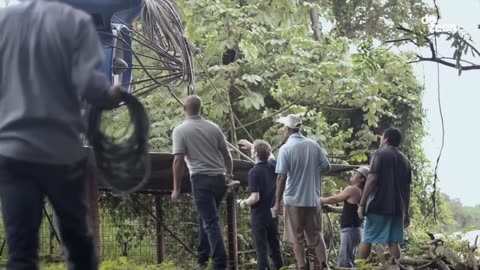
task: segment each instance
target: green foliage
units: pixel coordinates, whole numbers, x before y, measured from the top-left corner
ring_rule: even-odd
[[[421,18],[427,14],[433,13],[433,8],[424,1],[419,0],[405,1],[392,0],[380,1],[358,1],[336,0],[321,0],[320,5],[325,11],[325,19],[333,24],[333,34],[340,36],[345,36],[351,38],[362,38],[368,36],[383,40],[388,40],[398,35],[396,28],[401,25],[408,28],[412,28],[417,25],[421,24]]]
[[[113,261],[109,261],[103,262],[100,268],[100,270],[172,270],[177,269],[174,263],[173,262],[163,263],[159,265],[139,265],[138,263],[134,263],[130,262],[125,257],[121,257],[117,260]]]
[[[449,198],[446,194],[442,194],[442,198],[443,198],[446,206],[445,207],[451,214],[451,219],[449,219],[441,227],[443,232],[448,233],[463,231],[469,229],[480,229],[480,205],[472,207],[463,206],[459,199],[453,199]]]
[[[369,263],[366,262],[366,260],[360,259],[355,259],[355,265],[359,268],[363,270],[367,270],[374,269],[374,268],[373,264]]]
[[[319,3],[313,1],[227,0],[216,1],[202,0],[179,0],[177,4],[185,25],[188,38],[195,51],[197,78],[196,88],[203,101],[203,116],[218,123],[231,143],[240,138],[262,138],[270,142],[275,149],[283,140],[278,125],[272,124],[281,109],[283,114],[294,113],[301,115],[304,121],[304,134],[323,145],[332,163],[347,164],[366,164],[378,145],[379,134],[387,127],[398,126],[406,137],[401,149],[411,161],[414,175],[414,187],[412,202],[413,220],[407,235],[408,243],[415,243],[414,238],[422,239],[423,230],[434,229],[432,194],[432,172],[421,146],[424,135],[424,112],[421,100],[423,88],[416,79],[412,67],[408,62],[411,55],[404,53],[395,54],[383,45],[378,45],[378,39],[393,36],[396,25],[415,25],[428,10],[422,1],[334,1],[324,0]],[[150,147],[156,151],[171,151],[171,130],[183,120],[182,109],[165,88],[141,98],[149,113],[151,124]],[[317,42],[312,36],[309,16],[311,9],[319,13],[321,21],[333,22],[333,29]],[[240,212],[238,233],[240,250],[252,248],[247,215]],[[345,185],[340,176],[324,179],[324,194],[334,194]],[[178,215],[171,209],[165,209],[167,217],[180,221],[188,220],[195,224],[191,209],[186,208]],[[107,120],[114,130],[127,123],[125,113],[117,112]],[[136,211],[128,198],[121,198],[123,202],[119,211]],[[223,62],[226,51],[236,53],[228,64]],[[186,92],[182,87],[175,87],[173,93],[183,98]],[[123,216],[118,212],[112,213],[124,219],[143,219],[139,216]],[[148,49],[135,44],[136,50],[148,55]],[[140,71],[136,71],[135,77],[138,81],[147,77]],[[444,211],[440,211],[439,222],[447,218]],[[241,255],[242,262],[249,263],[251,258]],[[445,206],[439,200],[435,206],[440,210]],[[143,197],[147,205],[153,204]],[[156,64],[149,60],[148,65]]]
[[[147,265],[129,262],[126,257],[121,257],[116,260],[112,261],[103,261],[100,267],[100,270],[174,270],[178,269],[174,263],[172,262],[163,263],[159,265]],[[65,270],[66,268],[64,264],[50,264],[42,267],[42,269],[49,270]]]

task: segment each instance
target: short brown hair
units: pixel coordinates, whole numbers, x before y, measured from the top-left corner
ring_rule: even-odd
[[[262,161],[268,161],[268,159],[270,156],[272,150],[271,147],[266,141],[262,140],[256,140],[253,142],[253,146],[254,150],[257,154],[258,159]]]

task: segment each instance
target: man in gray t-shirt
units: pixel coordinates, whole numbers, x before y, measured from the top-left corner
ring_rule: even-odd
[[[58,218],[62,242],[67,248],[69,270],[97,270],[98,266],[91,230],[87,221],[86,186],[86,156],[80,136],[85,129],[81,111],[82,100],[92,103],[113,105],[117,103],[120,87],[111,87],[109,80],[97,70],[103,61],[103,49],[90,15],[57,1],[35,1],[27,0],[0,10],[0,110],[0,198],[8,248],[8,258],[7,269],[38,269],[39,228],[41,223],[44,198],[48,198]]]
[[[198,265],[197,269],[205,269],[211,253],[212,255],[214,270],[227,269],[227,256],[224,245],[217,211],[226,192],[225,177],[232,179],[232,172],[233,166],[232,159],[226,145],[224,136],[220,128],[215,123],[206,120],[200,115],[201,107],[201,98],[193,94],[186,98],[183,108],[186,118],[183,123],[175,128],[172,134],[174,160],[173,167],[174,188],[171,197],[173,202],[177,202],[180,196],[181,186],[184,171],[184,161],[186,161],[191,177],[194,199],[199,215],[199,241],[197,261]]]

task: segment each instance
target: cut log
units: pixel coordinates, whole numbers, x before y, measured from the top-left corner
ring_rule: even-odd
[[[445,248],[442,246],[437,246],[436,248],[435,246],[434,253],[435,254],[438,256],[445,256]]]
[[[405,258],[401,258],[397,261],[401,264],[405,266],[411,266],[418,267],[422,266],[425,267],[434,263],[434,261],[432,260],[421,259]]]
[[[438,268],[435,269],[444,270],[450,270],[450,269],[444,262],[440,260],[441,261],[437,261],[435,264]]]

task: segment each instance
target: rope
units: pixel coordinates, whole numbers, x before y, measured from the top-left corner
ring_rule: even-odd
[[[135,57],[139,64],[142,68],[147,76],[158,85],[164,85],[163,83],[159,81],[149,72],[148,68],[144,66],[137,53],[131,47],[126,41],[119,37],[115,37],[123,42],[132,49],[131,51],[134,57]],[[251,158],[246,155],[240,150],[226,140],[226,141],[230,148],[231,148],[241,155],[243,157],[252,162],[254,162]],[[178,96],[176,96],[172,89],[170,87],[166,86],[171,96],[176,100],[179,105],[183,106],[183,103]],[[253,141],[253,137],[252,137],[245,128],[245,131],[249,134]],[[238,121],[240,121],[235,115],[233,111],[232,112],[233,114]],[[211,80],[212,85],[215,87],[215,86]],[[144,90],[141,95],[145,94]],[[211,81],[210,77],[209,78]]]
[[[433,210],[434,219],[436,220],[437,216],[436,201],[438,200],[436,199],[438,176],[438,170],[439,164],[442,154],[445,142],[445,126],[442,108],[441,98],[440,71],[440,65],[438,61],[436,62],[437,76],[437,100],[441,122],[442,132],[441,147],[437,157],[434,172],[434,179],[432,197],[432,207],[427,214],[426,217],[428,217]],[[438,50],[437,37],[436,32],[434,32],[435,57],[438,57]],[[436,9],[437,15],[437,19],[435,25],[437,25],[440,17],[438,6],[435,0],[433,0]]]
[[[336,246],[335,247],[335,242],[334,231],[333,224],[331,220],[328,212],[327,211],[323,211],[321,212],[325,212],[325,214],[327,218],[327,220],[331,234],[331,240],[329,243],[329,248],[328,255],[327,257],[330,262],[331,256],[331,255]]]
[[[254,137],[251,134],[245,127],[242,123],[226,100],[224,99],[219,90],[214,83],[205,67],[202,64],[198,58],[198,57],[195,53],[194,56],[198,63],[201,68],[206,75],[209,82],[211,86],[216,92],[220,97],[225,106],[233,116],[235,120],[239,123],[240,127],[243,129],[250,139],[250,140],[254,141]]]
[[[149,127],[148,117],[142,104],[133,96],[123,91],[121,99],[128,110],[130,115],[131,127],[127,132],[131,130],[132,132],[131,136],[124,142],[118,142],[113,138],[108,137],[103,134],[101,130],[101,117],[103,113],[103,107],[93,106],[90,111],[88,118],[89,125],[88,126],[87,137],[94,152],[96,166],[103,179],[112,189],[115,193],[132,193],[137,191],[145,185],[150,177],[151,169],[150,157],[148,151]],[[131,181],[143,174],[140,182]]]
[[[439,111],[440,116],[441,120],[442,133],[441,146],[436,162],[435,168],[434,179],[432,198],[433,202],[433,207],[434,219],[436,220],[437,216],[436,205],[436,196],[438,177],[438,170],[439,164],[442,154],[445,142],[445,127],[443,114],[441,101],[440,80],[440,74],[439,76],[440,70],[439,64],[438,62],[436,63],[437,67],[437,99]],[[435,44],[436,52],[438,49],[437,42],[437,38],[435,35]]]

